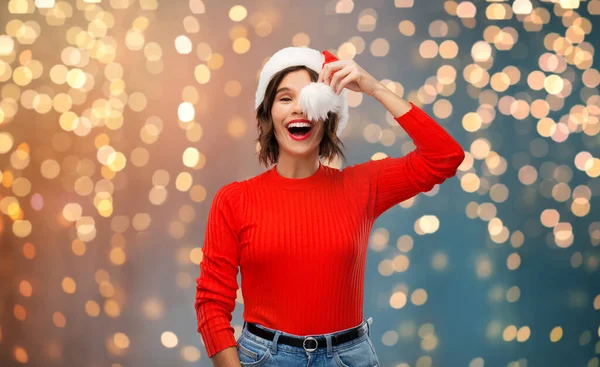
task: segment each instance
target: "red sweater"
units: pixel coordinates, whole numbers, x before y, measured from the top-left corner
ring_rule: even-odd
[[[205,345],[209,358],[225,348],[235,346],[234,329],[230,324],[235,306],[238,268],[240,268],[244,307],[243,320],[297,335],[310,335],[334,332],[359,325],[363,318],[363,297],[365,265],[370,233],[375,220],[389,208],[422,192],[426,192],[454,175],[465,156],[462,148],[443,128],[419,108],[411,103],[412,109],[395,119],[412,139],[417,148],[403,157],[374,160],[346,167],[342,171],[321,165],[316,173],[307,178],[293,179],[280,176],[275,167],[250,179],[225,185],[216,194],[209,212],[195,303],[199,332]]]

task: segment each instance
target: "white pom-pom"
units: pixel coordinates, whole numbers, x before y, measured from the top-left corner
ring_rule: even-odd
[[[338,126],[336,133],[337,136],[340,137],[342,132],[347,125],[349,117],[349,110],[347,100],[347,93],[348,93],[347,89],[343,89],[340,98],[342,99],[340,102],[340,107],[337,112],[339,117],[339,121]]]
[[[340,107],[340,97],[333,91],[331,87],[323,83],[315,83],[313,82],[301,89],[300,96],[300,103],[304,112],[309,120],[317,121],[318,120],[324,120],[327,116],[327,112],[337,112]]]
[[[336,133],[340,137],[342,130],[346,127],[348,120],[348,116],[347,91],[344,87],[341,94],[337,95],[330,86],[323,83],[315,83],[313,82],[305,86],[300,93],[300,103],[304,112],[309,120],[317,121],[326,119],[328,112],[333,112],[338,114],[339,118],[339,124]]]

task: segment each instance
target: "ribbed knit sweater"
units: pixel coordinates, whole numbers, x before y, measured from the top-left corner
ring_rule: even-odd
[[[417,148],[402,157],[372,160],[338,170],[321,164],[311,177],[296,179],[280,176],[275,166],[261,174],[246,180],[232,182],[220,188],[215,195],[208,217],[197,284],[195,305],[197,325],[209,357],[222,350],[237,345],[231,323],[236,297],[238,267],[241,274],[241,285],[244,308],[243,320],[300,336],[328,333],[350,328],[360,324],[363,319],[364,276],[369,237],[375,220],[389,208],[422,192],[426,192],[454,175],[465,156],[462,148],[440,125],[419,108],[411,103],[411,110],[395,119],[411,138]]]

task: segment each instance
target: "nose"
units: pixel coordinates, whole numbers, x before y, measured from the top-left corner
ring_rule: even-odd
[[[303,113],[302,104],[301,106],[300,100],[301,99],[297,98],[292,108],[292,113],[296,115],[302,115]]]

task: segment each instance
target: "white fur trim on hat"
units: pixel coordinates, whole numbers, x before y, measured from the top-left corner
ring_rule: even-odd
[[[266,89],[271,79],[275,74],[284,69],[291,66],[303,65],[320,74],[325,58],[322,52],[306,47],[286,47],[276,52],[265,64],[261,71],[255,97],[255,111],[264,100]],[[308,118],[312,120],[319,118],[323,118],[327,116],[327,112],[332,111],[338,113],[339,117],[339,122],[336,134],[339,136],[347,124],[348,118],[347,91],[344,89],[341,95],[336,95],[330,87],[322,83],[311,83],[302,89],[300,96],[300,102]]]
[[[288,67],[300,65],[306,66],[319,74],[322,69],[322,65],[324,61],[324,57],[322,53],[314,49],[303,47],[286,47],[276,52],[265,64],[260,74],[258,85],[255,98],[255,108],[256,110],[263,101],[267,86],[274,75],[278,72]]]

